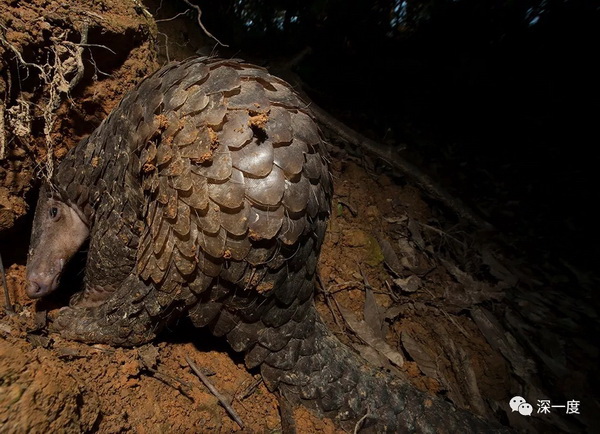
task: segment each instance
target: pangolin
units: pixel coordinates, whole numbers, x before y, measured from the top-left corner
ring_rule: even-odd
[[[258,367],[269,390],[278,390],[292,403],[302,403],[351,430],[358,422],[379,432],[491,432],[498,427],[470,413],[457,409],[373,368],[334,337],[318,317],[313,302],[314,276],[330,210],[332,184],[322,135],[308,107],[287,83],[269,74],[265,69],[235,60],[194,58],[165,66],[131,90],[97,129],[70,151],[41,190],[35,216],[27,268],[29,297],[39,298],[55,290],[66,262],[90,238],[83,288],[60,313],[51,325],[66,338],[92,343],[133,346],[151,341],[170,320],[187,315],[196,327],[208,326],[215,336],[224,336],[235,351],[244,352],[247,367]]]

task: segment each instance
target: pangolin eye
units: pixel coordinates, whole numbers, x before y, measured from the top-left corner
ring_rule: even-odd
[[[59,211],[57,207],[51,207],[49,210],[49,214],[52,219],[57,219],[58,215],[59,215]]]

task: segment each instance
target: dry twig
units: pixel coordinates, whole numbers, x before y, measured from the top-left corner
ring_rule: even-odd
[[[193,371],[214,396],[216,397],[222,406],[223,406],[233,419],[243,430],[244,424],[239,416],[232,406],[228,403],[226,398],[212,385],[208,379],[200,370],[194,362],[186,355],[185,357],[187,362]]]
[[[0,253],[0,277],[2,280],[3,287],[5,295],[5,308],[6,312],[10,313],[14,313],[14,311],[10,298],[6,281],[5,272],[1,255]]]
[[[355,434],[359,433],[363,423],[365,419],[372,416],[369,410],[368,412],[357,421],[355,425],[353,433]]]
[[[259,384],[264,380],[260,376],[256,379],[249,385],[242,390],[241,390],[237,393],[236,394],[236,399],[241,402],[243,400],[247,398],[254,393]]]
[[[157,23],[162,22],[166,22],[174,20],[183,15],[186,15],[190,10],[191,9],[186,9],[186,11],[182,12],[179,13],[172,17],[164,19],[155,19],[156,24]]]
[[[321,291],[323,292],[325,301],[327,306],[330,310],[334,320],[339,329],[342,334],[345,330],[345,328],[340,321],[336,312],[331,304],[330,299],[331,297],[337,305],[335,298],[329,288],[325,288],[325,287],[319,274],[318,273],[316,279]]]
[[[206,29],[204,25],[201,20],[202,11],[198,5],[195,5],[189,2],[189,0],[184,0],[185,3],[189,6],[195,9],[197,13],[197,21],[199,25],[206,35],[213,39],[220,45],[225,47],[229,46],[225,44],[220,41]]]
[[[190,390],[193,388],[190,384],[178,378],[165,373],[150,367],[146,366],[143,368],[152,374],[152,376],[166,385],[173,388],[177,390],[184,395],[187,399],[194,400],[190,394]]]
[[[353,217],[355,217],[358,215],[358,211],[348,202],[344,200],[340,199],[337,199],[337,203],[345,207],[349,210]]]

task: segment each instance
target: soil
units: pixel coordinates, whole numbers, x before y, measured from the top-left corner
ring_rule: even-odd
[[[154,45],[157,31],[155,23],[142,13],[136,14],[133,3],[117,1],[81,1],[74,5],[62,2],[37,0],[28,2],[10,1],[0,7],[0,72],[1,115],[5,124],[0,139],[0,232],[9,230],[28,209],[27,195],[37,179],[44,176],[58,160],[83,137],[91,133],[119,101],[124,93],[157,67]],[[78,72],[73,49],[74,44],[81,43],[83,33],[88,39],[82,52],[83,76],[75,83]]]
[[[46,432],[58,430],[113,432],[121,430],[140,432],[157,431],[188,432],[196,430],[226,432],[241,430],[192,373],[185,359],[187,354],[204,370],[215,375],[208,377],[218,390],[233,401],[233,406],[245,424],[245,432],[276,432],[281,430],[278,399],[261,383],[249,394],[244,391],[261,377],[244,367],[242,359],[204,332],[194,332],[186,323],[167,333],[155,344],[136,349],[90,346],[64,340],[53,334],[48,336],[36,326],[36,306],[25,294],[25,266],[13,263],[7,270],[9,293],[19,313],[0,317],[0,397],[0,423],[10,432]],[[334,211],[320,261],[320,280],[323,286],[318,298],[318,308],[328,325],[348,344],[356,343],[348,329],[339,310],[331,306],[339,305],[364,320],[365,284],[372,288],[383,319],[388,315],[386,338],[389,344],[398,349],[402,333],[409,333],[425,343],[435,342],[437,333],[450,339],[467,353],[475,372],[482,395],[501,401],[509,395],[510,373],[502,357],[491,349],[472,322],[464,314],[452,318],[418,300],[429,300],[433,293],[443,294],[447,287],[456,285],[450,275],[423,252],[415,251],[414,263],[401,270],[407,275],[414,275],[410,268],[428,274],[424,278],[426,290],[414,292],[409,304],[396,302],[405,299],[385,264],[378,240],[387,239],[393,243],[407,235],[407,221],[426,221],[431,212],[415,187],[398,185],[385,175],[375,176],[353,162],[333,160],[335,184]],[[414,361],[408,361],[399,369],[419,388],[434,393],[449,392],[439,379],[425,375]],[[336,432],[332,421],[322,421],[308,410],[296,409],[295,420],[299,432]],[[446,380],[458,383],[449,355],[440,352],[438,362]],[[477,405],[464,389],[451,396],[464,407],[476,410]]]
[[[166,4],[160,12],[152,1],[144,7],[134,1],[86,0],[71,6],[52,0],[34,0],[27,2],[11,1],[0,8],[0,61],[0,93],[8,122],[0,150],[0,251],[5,264],[8,289],[16,314],[0,308],[0,432],[286,432],[280,398],[267,390],[256,371],[247,371],[241,356],[203,330],[196,330],[184,321],[165,332],[155,343],[134,349],[79,344],[45,332],[39,306],[25,295],[26,248],[37,181],[75,144],[94,129],[128,90],[165,60],[188,57],[200,44],[176,39],[189,30],[189,19],[156,24],[154,19],[176,15]],[[335,185],[332,215],[320,261],[316,302],[323,319],[342,341],[359,351],[369,362],[406,379],[420,389],[443,397],[462,408],[530,432],[578,429],[582,423],[555,419],[514,417],[507,402],[515,394],[532,399],[544,390],[542,374],[528,368],[532,358],[518,343],[508,350],[502,344],[514,337],[480,320],[488,315],[507,316],[500,306],[512,294],[537,285],[528,272],[518,270],[490,240],[490,235],[460,222],[408,180],[365,157],[350,153],[340,144],[331,146],[331,168]],[[52,53],[63,61],[63,78],[68,82],[76,76],[76,69],[69,69],[69,42],[79,42],[86,25],[89,33],[83,56],[85,74],[55,108],[50,135],[44,134],[44,113],[53,83],[33,67],[19,67],[13,48],[28,62],[54,62]],[[292,410],[297,432],[337,433],[334,423],[303,408]],[[245,426],[241,428],[193,373],[185,358],[190,356],[239,415]],[[578,362],[567,361],[569,368],[585,367],[590,349],[581,341]],[[373,333],[383,336],[391,351],[387,354],[374,350]],[[580,378],[563,387],[560,397],[584,381]]]

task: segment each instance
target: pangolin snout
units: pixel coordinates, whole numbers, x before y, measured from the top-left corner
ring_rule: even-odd
[[[27,295],[31,298],[40,298],[52,292],[58,285],[60,273],[55,274],[39,273],[28,273],[27,277],[29,282],[26,289]]]

